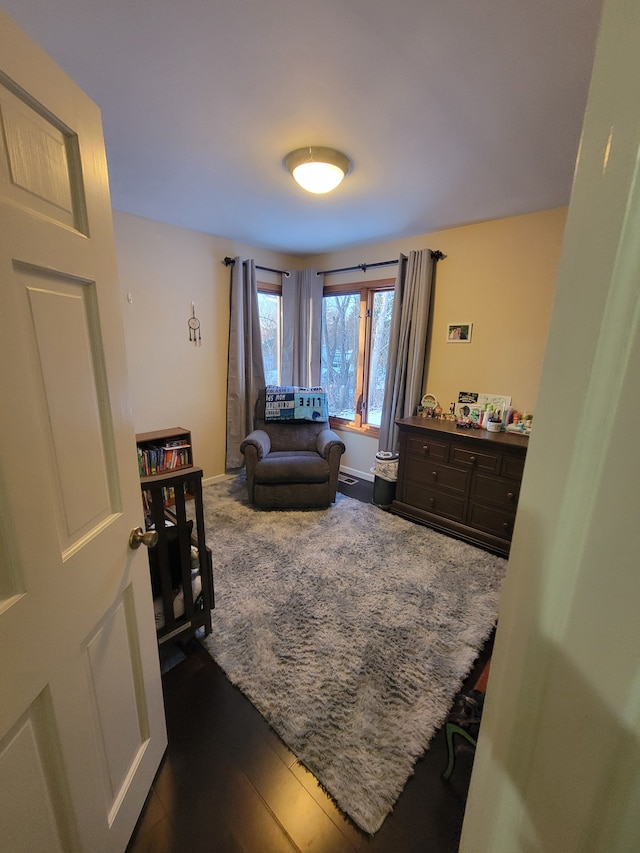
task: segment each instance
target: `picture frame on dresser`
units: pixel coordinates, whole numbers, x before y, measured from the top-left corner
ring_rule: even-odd
[[[477,404],[484,409],[490,408],[492,410],[499,413],[501,418],[505,416],[512,402],[512,396],[481,393],[478,396]]]
[[[483,412],[483,407],[473,403],[458,403],[455,408],[455,412],[458,419],[463,419],[470,418],[472,422],[477,423],[481,420]]]

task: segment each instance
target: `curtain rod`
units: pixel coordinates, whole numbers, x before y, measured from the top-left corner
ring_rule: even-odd
[[[349,272],[359,270],[366,272],[367,269],[372,268],[394,265],[398,264],[398,259],[386,261],[371,263],[370,264],[364,263],[349,267],[322,271],[318,271],[316,275],[328,275],[338,273]],[[447,256],[438,250],[431,250],[431,256],[433,260],[438,261],[445,259]]]
[[[315,275],[327,275],[360,270],[366,273],[367,269],[395,265],[398,263],[398,259],[388,261],[369,263],[371,264],[364,263],[349,267],[322,271],[318,271]],[[256,265],[256,269],[283,275],[290,278],[290,271],[284,271]],[[431,258],[437,262],[448,257],[439,250],[431,250]],[[235,259],[228,256],[223,259],[224,266],[230,266],[235,263]]]
[[[262,266],[256,265],[256,269],[283,275],[286,277],[290,277],[291,274],[290,271],[284,271],[270,268]],[[223,263],[227,266],[231,266],[235,264],[235,259],[228,256],[223,259]]]

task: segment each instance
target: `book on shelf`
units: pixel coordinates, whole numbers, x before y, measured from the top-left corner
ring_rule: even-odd
[[[140,476],[147,476],[169,472],[180,468],[187,467],[191,464],[190,445],[184,442],[175,441],[162,445],[138,446],[138,464]]]

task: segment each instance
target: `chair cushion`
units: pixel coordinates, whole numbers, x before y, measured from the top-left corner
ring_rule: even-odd
[[[295,451],[317,452],[317,436],[327,425],[322,423],[308,422],[301,422],[277,423],[263,422],[262,425],[258,424],[268,435],[271,443],[271,450],[285,453]]]
[[[257,463],[255,471],[255,481],[262,484],[291,483],[321,483],[329,481],[329,467],[327,461],[321,457],[318,453],[309,451],[283,451],[279,452],[272,452]]]

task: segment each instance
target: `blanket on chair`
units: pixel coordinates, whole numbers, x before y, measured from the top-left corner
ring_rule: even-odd
[[[298,420],[305,421],[328,422],[328,407],[325,390],[320,387],[308,388],[297,386],[267,386],[265,392],[265,421],[293,421]]]

